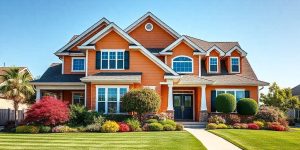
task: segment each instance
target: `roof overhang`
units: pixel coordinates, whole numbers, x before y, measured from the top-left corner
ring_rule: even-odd
[[[206,51],[206,56],[210,56],[210,52],[214,50],[216,50],[220,55],[221,56],[225,56],[225,52],[218,47],[218,46],[215,45],[213,46]]]
[[[231,53],[236,50],[240,53],[242,57],[246,56],[247,54],[247,52],[242,49],[238,46],[235,46],[229,50],[226,54],[225,56],[231,56]]]
[[[54,86],[61,85],[84,85],[84,83],[80,82],[30,82],[30,84],[35,85],[56,85]]]
[[[109,84],[113,83],[114,84],[128,84],[141,83],[141,75],[127,75],[119,76],[115,76],[111,75],[113,76],[90,76],[84,77],[80,79],[83,82],[90,82],[94,83]]]
[[[83,53],[76,53],[68,52],[65,52],[61,53],[56,53],[57,56],[85,56],[85,54]]]
[[[173,49],[177,46],[182,42],[183,42],[193,49],[194,50],[199,51],[196,53],[205,54],[207,53],[201,48],[195,44],[189,39],[184,36],[181,36],[180,38],[175,41],[159,53],[161,54],[165,54],[168,55],[173,53],[171,52],[167,52]]]

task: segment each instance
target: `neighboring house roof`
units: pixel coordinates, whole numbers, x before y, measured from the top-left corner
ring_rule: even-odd
[[[298,85],[293,88],[292,89],[292,95],[295,96],[300,96],[300,84]]]
[[[85,76],[85,74],[62,74],[62,64],[58,63],[53,63],[46,71],[41,77],[40,79],[35,80],[31,81],[34,83],[45,82],[81,82],[80,79],[81,78]]]
[[[27,71],[29,74],[32,80],[33,78],[33,76],[27,67],[0,67],[0,75],[4,75],[6,73],[5,70],[9,70],[11,68],[18,68],[20,72]],[[2,82],[0,77],[0,84]]]

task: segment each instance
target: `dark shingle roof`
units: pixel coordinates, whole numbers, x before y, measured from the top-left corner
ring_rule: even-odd
[[[152,53],[157,53],[161,52],[164,48],[145,48]]]
[[[296,86],[297,87],[292,88],[292,95],[295,96],[300,96],[300,84]]]
[[[33,82],[81,82],[80,79],[81,78],[85,76],[85,74],[62,74],[62,64],[58,63],[53,63],[46,71],[41,77],[42,78],[32,81]]]

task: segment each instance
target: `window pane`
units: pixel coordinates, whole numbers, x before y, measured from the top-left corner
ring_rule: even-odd
[[[217,65],[217,58],[210,58],[210,64],[213,65]]]
[[[237,58],[233,58],[231,59],[232,65],[239,65],[239,59]]]
[[[221,94],[225,93],[225,91],[217,91],[217,97],[220,93]]]
[[[117,88],[108,88],[108,101],[117,101]]]
[[[178,57],[173,60],[174,61],[192,61],[190,58],[186,57]]]
[[[120,97],[122,97],[126,92],[127,94],[127,88],[120,88]]]
[[[84,94],[82,93],[74,93],[73,96],[73,104],[77,104],[84,105]]]
[[[124,56],[124,52],[117,52],[117,59],[122,59],[123,61],[124,57],[123,54]]]
[[[84,60],[85,59],[73,59],[73,70],[84,70],[84,64],[85,66]]]
[[[102,59],[106,59],[107,61],[108,57],[108,52],[102,52]]]
[[[174,107],[180,107],[181,106],[180,101],[181,97],[179,96],[174,96],[174,105],[173,103]]]
[[[186,57],[179,57],[173,60],[173,67],[174,71],[182,73],[188,73],[192,72],[192,60]]]
[[[114,60],[109,59],[111,60],[108,62],[110,62],[109,67],[111,69],[116,69],[116,61]]]
[[[108,60],[103,60],[102,58],[102,64],[101,62],[102,66],[102,69],[108,69]]]
[[[117,63],[117,69],[124,69],[124,60],[118,60]]]
[[[117,113],[117,102],[108,102],[108,113]]]
[[[228,91],[225,93],[232,94],[234,96],[235,96],[235,92],[233,91]]]
[[[239,66],[237,65],[232,65],[232,72],[239,72]]]
[[[98,91],[98,101],[104,102],[105,100],[105,88],[99,88]]]
[[[102,114],[103,113],[105,113],[105,102],[98,102],[98,112]]]
[[[184,106],[187,107],[192,107],[192,100],[191,96],[185,96],[185,102]]]
[[[210,71],[215,72],[217,71],[217,65],[210,65]]]
[[[236,99],[238,102],[241,98],[245,98],[245,91],[236,91]]]
[[[116,52],[110,52],[109,54],[109,58],[110,60],[114,59],[115,61],[116,57]]]

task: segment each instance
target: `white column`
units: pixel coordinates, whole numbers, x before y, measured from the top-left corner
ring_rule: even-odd
[[[173,111],[174,110],[173,105],[173,84],[168,84],[168,105],[167,109],[169,112],[169,110]]]
[[[206,85],[201,85],[201,94],[202,92],[201,97],[201,111],[207,111],[206,98]]]
[[[41,92],[39,88],[37,86],[36,89],[36,100],[39,100],[41,97],[41,93],[39,92]]]

